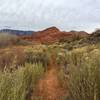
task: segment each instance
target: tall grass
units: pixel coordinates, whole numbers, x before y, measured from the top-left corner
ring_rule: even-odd
[[[44,70],[42,66],[40,65],[42,64],[34,64],[36,65],[29,64],[25,64],[25,66],[23,67],[21,67],[17,70],[11,73],[8,71],[9,72],[5,71],[7,72],[0,72],[0,100],[25,100],[27,99],[31,96],[30,92],[34,91],[35,87],[36,84],[38,80],[43,74]]]
[[[46,68],[49,62],[50,56],[48,51],[46,50],[42,50],[42,48],[38,49],[40,50],[35,49],[30,46],[26,46],[25,48],[18,47],[12,48],[4,49],[0,51],[0,70],[2,70],[2,72],[5,68],[8,69],[12,69],[10,70],[15,69],[16,69],[20,66],[24,65],[26,63],[30,63],[35,64],[40,63]]]
[[[82,47],[78,48],[78,46],[76,49],[74,48],[70,50],[65,48],[64,49],[62,45],[58,45],[54,44],[56,45],[42,46],[36,46],[32,47],[32,46],[22,48],[18,48],[6,50],[1,51],[0,56],[0,100],[26,100],[26,99],[30,100],[31,95],[35,96],[34,95],[36,84],[39,78],[43,75],[44,71],[48,66],[48,64],[52,64],[57,66],[58,68],[58,77],[60,81],[61,86],[65,89],[68,94],[64,100],[100,100],[100,44]],[[16,70],[10,70],[11,68]]]
[[[69,91],[69,95],[67,99],[70,100],[100,100],[100,49],[97,48],[93,46],[91,47],[86,47],[75,49],[72,51],[68,52],[67,56],[64,58],[67,58],[69,62],[67,66],[66,72],[67,71],[68,73],[68,77],[69,75],[68,79],[66,79],[65,75],[66,77],[65,68],[61,75],[63,83],[65,83],[63,87],[67,87],[66,86],[69,88],[65,91]]]

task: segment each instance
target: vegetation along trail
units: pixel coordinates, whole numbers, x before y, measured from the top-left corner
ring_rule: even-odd
[[[61,100],[59,99],[65,95],[65,91],[64,90],[60,85],[59,80],[57,76],[57,68],[54,66],[56,66],[51,60],[51,63],[48,67],[48,69],[45,74],[43,78],[41,79],[40,80],[37,86],[37,94],[35,94],[39,97],[41,97],[41,99],[39,100]]]

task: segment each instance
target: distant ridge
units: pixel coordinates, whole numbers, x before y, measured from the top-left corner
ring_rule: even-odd
[[[1,28],[0,33],[8,33],[16,35],[33,35],[31,34],[35,31],[27,31],[19,30],[7,29],[2,29]]]
[[[78,37],[82,38],[88,36],[88,33],[84,31],[72,31],[68,32],[64,31],[60,31],[59,29],[54,26],[52,27],[51,27],[41,31],[33,32],[33,34],[29,36],[23,36],[21,37],[22,39],[31,41],[37,43],[52,43],[57,42],[64,39],[64,38],[68,39],[72,39],[74,37]]]

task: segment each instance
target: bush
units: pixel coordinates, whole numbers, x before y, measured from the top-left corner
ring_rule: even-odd
[[[24,65],[26,63],[31,63],[33,64],[40,63],[46,68],[49,62],[50,56],[48,51],[46,50],[39,50],[41,49],[37,50],[36,48],[32,48],[31,46],[28,46],[23,48],[19,47],[11,48],[1,50],[0,53],[0,70],[4,71],[2,70],[7,69],[12,69],[10,70],[16,69],[20,66]]]
[[[12,45],[16,44],[19,40],[17,36],[15,35],[5,33],[1,33],[0,36],[0,47],[12,46]]]
[[[44,67],[48,67],[47,66],[49,62],[49,53],[45,50],[46,51],[40,50],[34,50],[33,48],[31,49],[27,49],[24,51],[25,55],[25,61],[29,63],[41,63]]]
[[[0,48],[3,48],[15,45],[17,46],[18,45],[26,46],[27,45],[32,45],[32,42],[30,42],[25,40],[19,39],[21,38],[16,35],[8,33],[0,33]]]
[[[31,65],[33,64],[25,64],[25,66],[23,67],[21,67],[17,70],[11,73],[9,72],[0,72],[0,100],[26,100],[28,97],[29,99],[30,91],[32,92],[33,90],[34,92],[35,86],[38,80],[43,74],[44,70],[42,66],[40,65],[42,64]]]
[[[94,53],[94,57],[93,59],[93,55],[92,53],[92,57],[88,58],[86,58],[86,61],[84,60],[85,61],[80,63],[80,67],[74,65],[69,68],[70,69],[69,72],[70,73],[69,76],[70,77],[69,80],[69,88],[70,96],[71,100],[81,100],[79,99],[84,100],[100,100],[100,76],[99,72],[100,74],[100,60],[97,59],[99,58],[95,56],[95,55]]]
[[[67,92],[68,90],[69,92],[68,100],[100,100],[100,50],[90,46],[91,47],[85,47],[77,49],[75,49],[72,51],[68,52],[67,58],[69,62],[67,66],[68,77],[66,80],[66,75],[65,70],[62,72],[60,72],[64,74],[59,74],[62,76],[60,76],[64,84],[64,85],[62,86],[66,88],[67,84],[68,86]]]
[[[4,71],[2,70],[7,69],[5,70],[9,69],[17,69],[18,67],[18,66],[26,64],[25,63],[25,55],[23,51],[23,49],[19,48],[15,48],[17,49],[11,49],[5,50],[5,49],[2,51],[0,51],[0,70]]]

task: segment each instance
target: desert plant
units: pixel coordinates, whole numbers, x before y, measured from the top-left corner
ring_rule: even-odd
[[[63,86],[65,87],[68,86],[67,92],[68,91],[69,91],[69,95],[68,100],[100,100],[100,51],[99,49],[95,49],[94,46],[93,47],[88,47],[90,48],[85,47],[73,50],[74,51],[67,52],[69,53],[68,60],[69,58],[69,63],[67,67],[68,67],[66,71],[68,72],[68,76],[66,80],[66,73],[64,71],[59,73],[63,73],[59,75],[62,75],[60,76],[64,84]],[[88,50],[91,48],[91,49],[90,53]]]
[[[25,50],[25,61],[29,63],[41,63],[44,67],[48,67],[47,66],[49,62],[49,53],[46,51],[40,51],[32,49],[31,49],[29,50]]]
[[[17,70],[11,73],[9,72],[0,72],[0,100],[25,100],[31,96],[30,90],[33,94],[32,90],[33,92],[35,88],[35,85],[38,80],[43,74],[44,71],[42,66],[40,65],[42,64],[31,65],[33,64],[25,64],[25,66],[23,67],[21,67]]]
[[[0,36],[0,47],[4,47],[13,45],[14,44],[19,40],[17,36],[15,35],[10,34],[8,33],[9,34],[5,33],[1,33]]]

